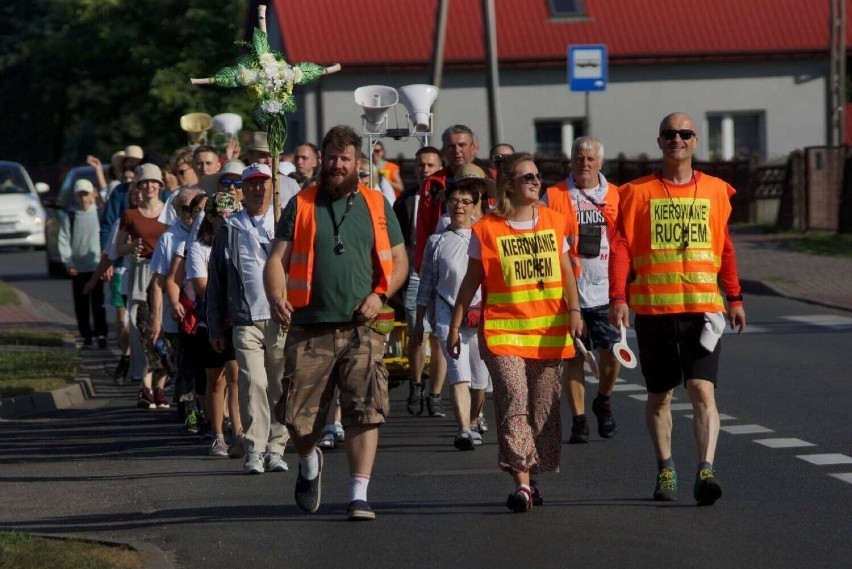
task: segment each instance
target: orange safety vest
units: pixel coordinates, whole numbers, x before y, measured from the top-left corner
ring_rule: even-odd
[[[481,260],[484,272],[483,288],[484,292],[483,326],[486,344],[494,355],[512,355],[533,359],[562,359],[574,357],[574,349],[569,327],[570,313],[565,299],[560,260],[565,233],[564,216],[542,205],[537,211],[538,221],[535,230],[515,230],[507,224],[506,219],[489,213],[471,227],[481,246]]]
[[[293,239],[293,246],[287,278],[287,298],[294,308],[305,307],[310,301],[316,230],[315,206],[318,189],[316,184],[296,194],[296,216]],[[373,292],[387,293],[392,272],[392,256],[385,212],[385,200],[380,192],[359,184],[359,192],[366,202],[372,221],[375,239],[374,244],[374,260],[380,269],[378,282]]]
[[[394,173],[398,173],[400,171],[400,167],[396,164],[388,161],[385,161],[381,168],[378,171],[379,175],[385,178],[389,182],[394,179]],[[402,192],[397,192],[395,188],[394,191],[398,199]]]
[[[655,315],[677,313],[719,312],[725,309],[718,282],[727,224],[731,211],[730,198],[736,191],[722,180],[696,171],[694,181],[679,186],[668,182],[669,195],[658,173],[643,177],[622,187],[620,197],[620,210],[621,222],[630,252],[634,277],[628,287],[628,304],[638,314]]]
[[[548,187],[546,191],[548,206],[565,215],[567,220],[567,227],[566,232],[569,236],[570,252],[572,265],[576,278],[580,275],[580,265],[578,249],[579,241],[577,237],[579,232],[577,215],[573,203],[567,181],[564,180],[557,185]],[[619,193],[619,187],[608,182],[608,187],[604,206],[601,210],[607,224],[607,229],[611,238],[615,228],[616,217],[618,213]]]

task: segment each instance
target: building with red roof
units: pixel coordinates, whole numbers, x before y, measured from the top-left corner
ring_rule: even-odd
[[[661,117],[674,110],[686,112],[695,117],[700,137],[699,155],[701,159],[754,155],[764,160],[782,157],[795,148],[827,144],[829,135],[829,0],[689,0],[675,4],[665,0],[495,0],[495,19],[499,82],[500,141],[512,143],[516,149],[549,154],[567,153],[574,137],[588,132],[605,142],[607,156],[659,153],[654,140]],[[429,83],[438,0],[367,0],[363,2],[270,0],[272,41],[291,62],[341,63],[343,69],[300,93],[300,115],[293,120],[294,137],[317,141],[328,127],[341,123],[359,127],[361,111],[353,99],[354,88],[372,83],[396,87],[412,83]],[[489,139],[482,4],[473,0],[449,0],[443,79],[434,112],[434,138],[449,124],[464,123],[478,132],[483,149],[498,141]],[[587,94],[568,90],[567,49],[577,44],[604,44],[608,54],[607,89]],[[386,141],[389,156],[401,152],[412,156],[418,143]],[[391,109],[389,126],[405,126],[405,111],[399,106]]]

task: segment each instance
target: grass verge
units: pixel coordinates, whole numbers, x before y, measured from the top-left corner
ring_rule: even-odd
[[[19,345],[49,347],[63,347],[63,334],[56,332],[43,332],[18,329],[10,329],[8,330],[0,330],[0,345]]]
[[[74,380],[77,372],[76,359],[76,353],[62,350],[39,351],[10,351],[0,352],[0,397],[13,397],[41,391],[49,391],[63,386]]]
[[[9,305],[19,305],[20,301],[15,290],[0,279],[0,306]]]
[[[40,569],[48,567],[55,569],[137,569],[143,567],[143,558],[141,553],[130,549],[80,541],[42,538],[19,532],[0,532],[0,566],[21,569]]]
[[[783,238],[778,240],[778,245],[787,250],[811,254],[852,258],[852,234],[837,234],[826,232],[811,231],[806,234],[786,234]]]

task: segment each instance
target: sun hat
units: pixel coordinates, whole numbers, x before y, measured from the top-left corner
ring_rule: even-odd
[[[458,185],[473,182],[481,182],[485,184],[489,192],[493,192],[495,188],[495,183],[491,178],[487,177],[484,171],[478,166],[474,164],[467,164],[460,167],[457,171],[455,176],[449,185],[449,190],[453,189]]]
[[[248,150],[253,151],[265,152],[269,153],[270,152],[268,144],[268,137],[267,132],[259,131],[252,132],[247,146]]]
[[[138,166],[135,171],[134,185],[137,185],[144,181],[156,181],[163,185],[162,173],[160,168],[156,165],[151,163],[146,163]]]
[[[136,145],[128,145],[124,151],[125,153],[125,159],[130,158],[141,160],[144,158],[144,154],[143,150],[140,146]]]
[[[199,184],[206,193],[211,196],[220,190],[219,182],[221,178],[226,176],[241,179],[243,172],[246,167],[242,161],[238,160],[229,160],[223,164],[218,172],[206,175],[202,177]]]
[[[243,170],[242,175],[243,182],[254,179],[269,179],[273,176],[269,165],[254,163]]]
[[[73,188],[75,194],[82,193],[88,194],[94,192],[94,187],[92,183],[88,179],[82,178],[77,180],[74,184]]]

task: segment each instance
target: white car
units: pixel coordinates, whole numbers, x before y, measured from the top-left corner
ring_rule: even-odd
[[[0,161],[0,247],[13,246],[43,248],[45,244],[45,228],[46,214],[33,183],[23,166],[15,162]],[[49,190],[45,185],[39,185],[42,191]]]

